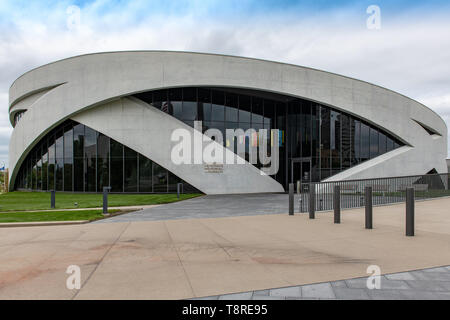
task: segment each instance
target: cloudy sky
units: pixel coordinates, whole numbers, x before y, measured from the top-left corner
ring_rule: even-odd
[[[70,56],[94,52],[132,50],[179,50],[220,53],[261,58],[312,67],[353,77],[386,87],[420,101],[434,110],[450,125],[450,2],[446,1],[332,1],[319,0],[301,1],[275,0],[154,0],[136,0],[132,1],[114,0],[56,1],[0,0],[0,168],[3,163],[8,164],[8,144],[12,129],[8,117],[8,91],[12,82],[23,73],[37,66]],[[367,9],[371,4],[380,7],[381,20],[379,29],[373,29],[372,12],[367,14]]]

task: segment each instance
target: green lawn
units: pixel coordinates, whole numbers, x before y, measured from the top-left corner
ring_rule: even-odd
[[[39,210],[50,209],[50,192],[11,192],[0,195],[0,212],[9,211]],[[108,206],[122,206],[143,205],[160,204],[178,201],[176,194],[108,194]],[[102,207],[103,199],[102,194],[70,193],[60,193],[56,192],[56,209],[78,208],[85,208]],[[179,200],[184,200],[202,195],[200,194],[181,194]],[[76,202],[79,206],[74,206]]]
[[[0,223],[17,222],[32,222],[55,221],[63,221],[86,220],[93,220],[98,219],[103,217],[102,210],[85,210],[75,211],[57,211],[25,212],[14,212],[0,213]],[[108,213],[114,213],[120,211],[116,209],[117,210],[109,210]]]

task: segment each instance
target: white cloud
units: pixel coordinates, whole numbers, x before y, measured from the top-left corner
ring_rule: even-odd
[[[445,15],[430,15],[416,19],[408,15],[384,20],[380,31],[367,30],[365,26],[365,10],[355,17],[353,13],[340,12],[321,14],[313,14],[306,18],[296,18],[294,14],[257,16],[244,19],[217,19],[192,14],[168,16],[143,14],[138,21],[132,21],[139,8],[135,3],[132,16],[118,10],[102,16],[97,13],[102,1],[95,3],[81,12],[81,23],[77,29],[70,31],[66,26],[67,15],[64,6],[58,6],[58,12],[50,12],[48,21],[39,21],[17,17],[12,28],[0,32],[0,70],[0,137],[11,134],[7,109],[7,94],[9,86],[20,74],[34,67],[59,59],[79,54],[103,51],[128,50],[183,50],[233,54],[273,60],[308,66],[334,72],[378,84],[419,100],[441,114],[450,128],[450,63],[450,38],[448,34],[450,22]],[[0,160],[6,157],[4,147],[0,152]],[[5,145],[6,141],[0,140],[0,145]]]

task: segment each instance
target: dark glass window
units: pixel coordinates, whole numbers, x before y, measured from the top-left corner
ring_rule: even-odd
[[[31,183],[32,179],[31,166],[31,159],[28,159],[26,162],[26,168],[27,176],[26,187],[27,189],[31,189],[32,187]]]
[[[379,134],[379,153],[380,155],[385,153],[386,151],[386,136],[384,134],[380,133]]]
[[[167,170],[162,167],[154,162],[153,163],[153,192],[160,193],[166,193],[167,191],[167,187],[168,179]]]
[[[49,163],[48,166],[48,190],[55,190],[55,143],[54,136],[50,134],[48,142],[49,145],[48,152]],[[30,174],[28,181],[29,184],[31,181],[31,176]]]
[[[114,192],[123,192],[123,174],[124,170],[123,161],[123,145],[120,143],[110,138],[110,150],[111,156],[110,160],[111,170],[111,180],[110,184],[112,188],[111,191]]]
[[[39,146],[36,151],[36,156],[37,162],[36,166],[37,170],[36,172],[37,176],[37,187],[36,185],[37,190],[42,190],[42,161],[41,156],[42,158],[41,151],[41,147]]]
[[[139,192],[152,192],[152,161],[142,155],[139,154]]]
[[[37,167],[35,159],[33,159],[32,176],[32,189],[37,189]]]
[[[135,96],[139,99],[140,99],[149,104],[152,104],[153,100],[153,92],[149,91],[151,92],[146,92],[140,93]]]
[[[268,100],[264,100],[264,128],[269,129],[273,128],[272,125],[273,122],[272,122],[275,117],[275,105],[273,101]]]
[[[321,160],[321,168],[330,168],[331,163],[330,134],[331,129],[330,122],[330,117],[331,113],[329,108],[321,107],[320,109],[321,114],[320,123],[320,130],[321,156],[320,154]],[[328,177],[330,173],[327,173],[320,176],[326,176]]]
[[[74,141],[73,145],[74,153],[74,157],[83,157],[84,155],[84,125],[80,124],[74,126]]]
[[[238,95],[230,93],[226,93],[225,102],[226,107],[225,108],[225,118],[227,122],[237,122],[238,120]]]
[[[85,179],[85,191],[92,192],[96,192],[96,166],[97,146],[96,141],[97,143],[97,132],[92,129],[88,127],[85,127],[84,151],[85,157],[85,173],[84,171]]]
[[[182,107],[182,89],[180,88],[176,88],[174,89],[170,89],[169,92],[169,99],[168,108],[169,112],[167,112],[177,118],[183,118]]]
[[[263,110],[264,112],[263,105],[263,99],[261,98],[256,97],[252,97],[252,120],[251,118],[252,123],[262,124],[263,122]]]
[[[79,192],[83,192],[84,190],[84,183],[83,179],[84,175],[84,158],[82,157],[74,157],[74,165],[73,163],[74,169],[74,191]]]
[[[342,114],[341,117],[341,133],[342,141],[341,139],[342,149],[342,168],[349,168],[351,165],[351,148],[352,134],[350,118],[349,116]]]
[[[341,158],[339,157],[332,157],[331,160],[331,167],[333,170],[333,176],[336,173],[340,172],[341,166]]]
[[[300,122],[301,140],[302,148],[301,146],[302,152],[302,157],[310,157],[311,155],[311,107],[310,103],[302,103],[301,107]]]
[[[331,169],[323,168],[320,171],[320,180],[323,180],[331,176],[332,172],[331,173]]]
[[[99,133],[97,140],[97,150],[98,154],[97,155],[97,192],[103,192],[103,187],[107,187],[110,186],[109,179],[109,138],[103,134]]]
[[[63,178],[64,160],[63,162],[64,156],[64,139],[62,130],[56,132],[56,150],[55,177],[55,189],[58,191],[63,191]]]
[[[48,150],[47,143],[46,139],[44,139],[43,144],[42,151],[43,149],[42,164],[42,190],[48,190]]]
[[[388,137],[387,136],[386,144],[386,148],[387,152],[392,151],[394,148],[394,143],[392,139]]]
[[[124,183],[124,192],[137,192],[138,180],[137,182],[138,173],[137,152],[125,146],[124,147],[124,156],[125,160],[124,167],[125,176]]]
[[[289,157],[297,158],[301,156],[301,144],[300,129],[300,118],[298,115],[301,111],[299,101],[291,101],[288,105],[288,120],[287,141],[289,145]]]
[[[333,158],[334,157],[339,157],[340,152],[341,148],[341,114],[337,112],[333,111],[331,111],[330,116],[330,129],[331,133],[330,138],[331,136],[330,146]]]
[[[197,118],[197,93],[195,88],[183,88],[183,101],[182,114],[181,119],[186,120],[196,120]]]
[[[224,92],[220,91],[212,90],[212,103],[211,116],[211,120],[216,121],[224,121],[224,112],[225,114],[224,107],[224,98],[225,100]]]
[[[55,156],[57,159],[60,158],[64,158],[64,143],[63,132],[62,130],[58,130],[56,134],[56,143]]]
[[[212,117],[211,110],[211,104],[209,103],[201,103],[200,101],[200,105],[203,110],[202,116],[203,121],[211,121]]]
[[[250,123],[251,121],[251,97],[249,96],[241,95],[239,98],[239,122],[242,123]]]
[[[167,104],[163,104],[167,101],[167,90],[158,90],[153,93],[153,100],[152,105],[157,108],[162,110],[162,111],[167,113],[169,112]]]
[[[80,124],[74,125],[73,134],[73,146],[74,162],[73,179],[74,191],[80,192],[84,191],[84,131],[84,125]]]
[[[335,170],[332,171],[332,175],[340,171],[341,167],[341,114],[335,111],[331,111],[330,116],[330,144],[331,164],[331,168]]]
[[[351,164],[354,165],[358,164],[361,160],[361,151],[360,153],[361,147],[361,122],[357,120],[354,120],[354,133],[352,143],[353,150],[354,156],[354,162]]]
[[[316,104],[312,104],[311,115],[311,126],[312,126],[311,130],[312,152],[312,156],[316,158],[320,158],[320,106]],[[319,181],[317,180],[311,180],[314,181]]]
[[[201,117],[199,117],[200,120],[207,121],[211,121],[211,90],[203,88],[199,88],[198,91],[199,109],[198,107],[199,113],[201,109]]]
[[[225,127],[223,122],[216,122],[212,121],[214,122],[205,122],[204,125],[203,130],[204,132],[209,129],[215,129],[219,130],[222,134],[222,142],[223,144],[226,140],[226,136]],[[216,137],[213,137],[213,140],[216,140]]]
[[[316,157],[312,157],[311,160],[312,161],[311,166],[311,181],[319,181],[320,179],[320,171],[319,166],[320,168],[320,158]]]
[[[370,157],[371,159],[377,157],[378,155],[379,141],[378,136],[378,132],[376,129],[372,128],[370,128]]]
[[[364,161],[369,159],[370,155],[370,127],[363,123],[361,123],[361,127],[360,131],[361,137],[360,155],[361,161]]]
[[[177,185],[178,183],[182,183],[182,180],[178,177],[177,176],[170,172],[168,172],[168,192],[177,192]]]
[[[73,157],[73,131],[71,126],[67,127],[64,133],[64,191],[73,191],[72,184]]]

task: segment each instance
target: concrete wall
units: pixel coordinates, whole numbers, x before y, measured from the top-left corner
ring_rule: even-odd
[[[256,193],[273,192],[284,192],[283,188],[277,181],[266,175],[262,175],[259,169],[247,162],[243,164],[223,164],[223,173],[212,173],[205,171],[203,164],[194,164],[194,153],[191,154],[191,164],[181,164],[177,165],[170,161],[171,150],[173,145],[170,138],[173,131],[180,128],[188,130],[193,138],[194,129],[173,117],[137,99],[123,98],[116,101],[107,103],[74,116],[72,119],[88,126],[106,135],[151,159],[186,181],[201,191],[208,194]],[[212,143],[222,150],[223,154],[228,153],[234,155],[230,150],[208,138],[205,144]]]
[[[85,55],[58,61],[35,69],[23,75],[15,81],[10,89],[10,110],[17,110],[16,105],[30,94],[52,87],[31,104],[19,107],[28,109],[15,128],[10,141],[9,163],[12,170],[10,179],[13,185],[16,174],[28,151],[51,129],[66,119],[72,118],[115,99],[139,92],[168,87],[191,86],[214,86],[256,89],[284,94],[319,102],[354,115],[382,128],[404,142],[406,146],[380,156],[332,177],[327,180],[348,179],[423,174],[434,168],[439,172],[447,171],[447,128],[443,120],[435,113],[420,103],[387,89],[354,79],[318,70],[286,64],[246,58],[219,55],[177,52],[144,51],[140,52],[120,52]],[[420,122],[439,134],[433,135],[428,134],[416,121]],[[180,177],[189,182],[189,177]]]

